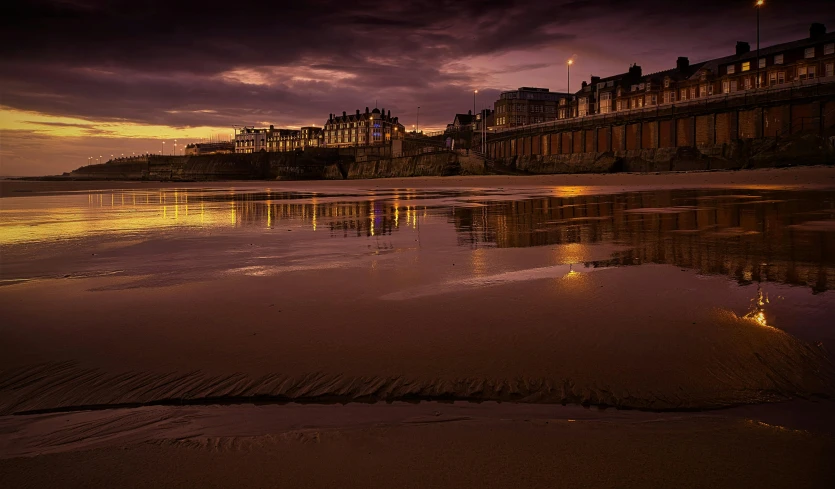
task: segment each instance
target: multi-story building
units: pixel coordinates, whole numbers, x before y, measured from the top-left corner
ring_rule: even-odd
[[[235,132],[235,153],[254,153],[262,151],[267,151],[267,141],[268,135],[275,129],[271,126],[267,128],[243,127]]]
[[[494,119],[495,127],[504,128],[557,120],[557,108],[560,103],[565,106],[565,100],[569,100],[571,95],[567,93],[553,92],[546,88],[521,87],[517,90],[502,92],[498,101],[494,103],[495,114]]]
[[[824,25],[816,23],[811,26],[808,38],[766,47],[759,50],[759,57],[756,50],[751,50],[748,42],[738,41],[733,55],[692,64],[687,57],[679,57],[675,68],[643,76],[638,65],[631,66],[628,72],[602,79],[593,76],[590,83],[584,83],[580,91],[576,92],[569,108],[560,108],[558,119],[641,109],[659,105],[683,103],[715,96],[722,96],[744,91],[779,87],[785,84],[800,83],[819,78],[835,76],[835,32],[827,33]]]
[[[316,127],[303,127],[299,130],[289,129],[276,129],[272,124],[267,128],[246,127],[236,132],[234,147],[235,153],[252,153],[261,151],[272,152],[283,152],[301,150],[311,147],[322,147],[323,129]]]
[[[368,106],[362,114],[358,108],[355,114],[348,114],[344,111],[341,116],[331,114],[325,124],[323,142],[324,147],[340,147],[367,146],[389,144],[392,140],[404,139],[404,126],[400,124],[397,117],[392,117],[390,111],[381,110],[376,108],[370,111]]]

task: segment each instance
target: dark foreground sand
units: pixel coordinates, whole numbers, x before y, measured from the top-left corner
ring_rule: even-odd
[[[835,472],[830,460],[835,444],[831,428],[805,426],[801,415],[784,426],[761,421],[775,416],[759,411],[732,410],[705,414],[663,414],[590,410],[577,407],[506,404],[427,403],[394,405],[298,406],[213,406],[197,408],[158,407],[0,419],[5,439],[0,445],[0,475],[5,487],[26,488],[284,487],[585,487],[687,487],[830,488]],[[816,405],[801,414],[818,417],[832,407]]]

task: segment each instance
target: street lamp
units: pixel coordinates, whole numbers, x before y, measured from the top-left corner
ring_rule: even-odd
[[[755,4],[757,13],[757,57],[756,64],[757,62],[756,81],[756,87],[759,88],[761,83],[760,80],[760,21],[759,23],[760,15],[760,9],[764,4],[764,0],[757,0]]]
[[[415,133],[416,133],[416,135],[419,130],[419,117],[420,105],[419,107],[418,105],[417,110],[416,126]]]
[[[161,155],[164,155],[164,147],[165,141],[162,141],[162,146]]]
[[[177,141],[175,138],[174,143],[174,148],[173,155],[177,156]]]
[[[570,68],[573,63],[573,59],[569,59],[567,62],[567,92],[570,93]]]
[[[573,59],[569,59],[567,62],[567,84],[568,102],[568,106],[567,108],[568,112],[567,116],[570,117],[572,112],[571,103],[572,99],[570,89],[570,68],[573,63]]]

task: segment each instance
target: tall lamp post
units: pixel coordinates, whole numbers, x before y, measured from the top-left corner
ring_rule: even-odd
[[[162,141],[162,146],[161,155],[164,155],[164,147],[165,141]]]
[[[473,93],[473,107],[471,123],[472,133],[472,142],[474,142],[475,133],[476,127],[476,98],[478,91],[476,88]],[[472,143],[471,145],[475,151],[475,147]]]
[[[567,109],[568,111],[567,118],[570,118],[573,110],[571,105],[572,99],[570,89],[570,68],[573,63],[573,59],[569,59],[567,62],[567,82],[568,104]]]
[[[419,131],[419,116],[420,106],[418,106],[417,109],[416,126],[415,133],[417,134]]]
[[[760,9],[764,4],[764,0],[757,0],[755,5],[757,13],[757,57],[756,64],[757,62],[756,81],[756,87],[760,88],[761,84],[760,77]]]

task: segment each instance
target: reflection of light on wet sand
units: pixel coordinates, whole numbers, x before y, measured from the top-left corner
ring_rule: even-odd
[[[765,305],[769,303],[768,296],[763,294],[762,290],[758,286],[757,296],[752,301],[751,311],[744,316],[744,318],[752,320],[761,326],[768,327],[772,327],[767,322],[765,311]]]
[[[402,300],[465,291],[478,288],[497,286],[520,282],[546,279],[563,278],[572,272],[572,265],[559,265],[548,267],[532,268],[501,273],[474,278],[462,279],[450,281],[444,283],[404,290],[384,295],[380,299],[387,300]],[[602,270],[607,268],[590,268],[587,272]],[[577,271],[575,277],[583,276]]]

